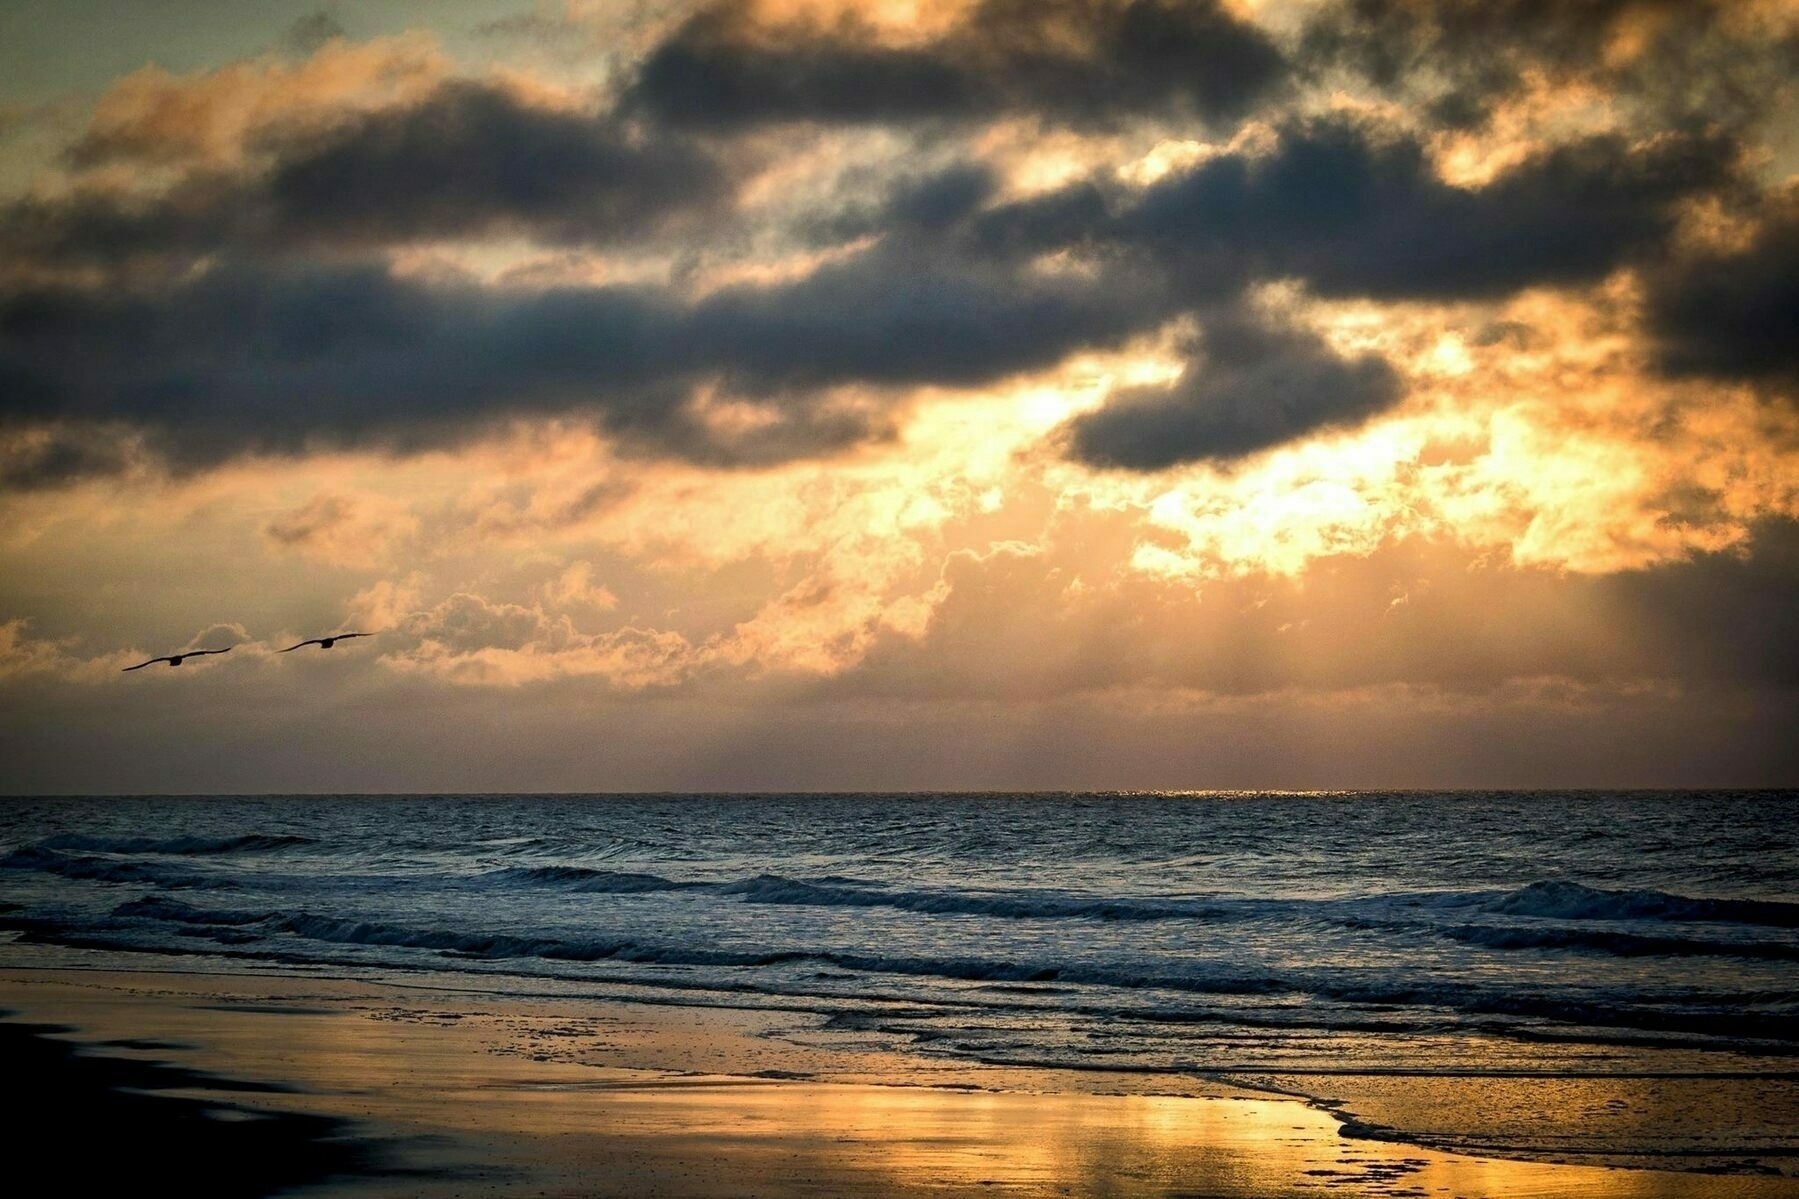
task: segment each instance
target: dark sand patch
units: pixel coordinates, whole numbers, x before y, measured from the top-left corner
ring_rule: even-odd
[[[305,1185],[385,1173],[377,1145],[356,1136],[349,1121],[328,1115],[252,1107],[211,1097],[220,1093],[269,1095],[288,1092],[285,1086],[214,1076],[162,1062],[100,1054],[60,1038],[71,1030],[55,1025],[0,1021],[0,1061],[5,1061],[9,1087],[18,1102],[9,1121],[9,1136],[17,1149],[61,1144],[75,1149],[42,1163],[59,1193],[110,1195],[160,1193],[214,1199],[268,1195]]]

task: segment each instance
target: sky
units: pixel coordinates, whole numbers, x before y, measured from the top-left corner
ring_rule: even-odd
[[[0,792],[141,792],[1417,788],[1781,786],[1799,779],[1799,0],[579,0],[11,2],[0,11]],[[125,672],[146,657],[230,646],[231,653]],[[350,629],[376,636],[281,654],[293,642]]]

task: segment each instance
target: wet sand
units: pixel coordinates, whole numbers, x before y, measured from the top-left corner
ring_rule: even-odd
[[[0,972],[0,1005],[15,1096],[45,1096],[30,1118],[48,1127],[87,1124],[96,1155],[70,1163],[69,1185],[125,1180],[200,1194],[488,1195],[837,1196],[920,1195],[1446,1196],[1799,1197],[1799,1178],[1684,1173],[1480,1158],[1348,1136],[1327,1110],[1187,1078],[956,1065],[904,1054],[823,1028],[808,1014],[465,991],[338,978],[8,969]]]

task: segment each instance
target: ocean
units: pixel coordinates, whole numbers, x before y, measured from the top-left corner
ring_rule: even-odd
[[[1338,1078],[1727,1079],[1791,1099],[1799,1037],[1799,792],[1216,793],[134,797],[11,799],[0,802],[0,964],[233,972],[360,973],[483,988],[814,1012],[817,1036],[971,1062],[1182,1074],[1326,1098]],[[1778,1151],[1794,1139],[1783,1118],[1715,1151]],[[1484,1145],[1504,1147],[1505,1129],[1486,1128]]]

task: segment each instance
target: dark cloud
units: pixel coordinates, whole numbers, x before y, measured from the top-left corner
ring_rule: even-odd
[[[978,164],[962,163],[920,179],[905,181],[892,192],[875,221],[871,222],[870,232],[884,232],[895,228],[940,230],[968,217],[988,201],[997,189],[997,181],[992,170]]]
[[[457,84],[423,101],[285,144],[255,185],[211,203],[200,184],[133,215],[91,198],[17,206],[3,228],[11,240],[124,262],[141,243],[183,247],[179,281],[118,286],[108,292],[35,288],[0,298],[0,409],[16,421],[136,422],[177,459],[206,463],[235,452],[373,441],[402,448],[461,435],[485,421],[550,412],[590,411],[634,447],[709,462],[767,461],[830,450],[892,431],[880,404],[843,404],[832,389],[981,384],[1146,332],[1189,310],[1209,314],[1208,362],[1169,391],[1130,393],[1075,427],[1071,448],[1087,462],[1143,469],[1254,452],[1316,428],[1354,423],[1397,399],[1394,373],[1374,360],[1342,360],[1308,337],[1231,314],[1251,283],[1296,277],[1318,295],[1390,298],[1492,297],[1531,285],[1587,282],[1660,246],[1681,199],[1732,179],[1730,143],[1673,135],[1643,146],[1603,137],[1551,150],[1472,190],[1442,184],[1417,142],[1343,119],[1292,124],[1269,152],[1224,154],[1140,191],[1089,181],[1016,203],[996,204],[990,173],[967,163],[900,182],[880,205],[844,218],[842,231],[877,234],[872,246],[788,284],[731,287],[692,301],[668,289],[612,287],[524,292],[402,282],[378,266],[303,267],[276,246],[364,245],[526,227],[543,235],[604,237],[663,216],[654,201],[707,169],[673,150],[646,148],[600,118],[530,109],[494,90]],[[698,410],[703,395],[753,403],[768,417],[725,437]],[[1044,271],[1043,254],[1071,251],[1075,270]],[[190,268],[208,244],[227,251],[199,273]]]
[[[538,7],[480,23],[473,30],[477,36],[489,38],[514,38],[549,44],[554,44],[572,36],[591,33],[580,22],[573,20],[567,12],[550,12]]]
[[[354,503],[341,495],[321,494],[297,510],[286,513],[265,523],[262,530],[265,537],[277,544],[286,547],[299,547],[314,543],[348,523],[354,516]]]
[[[890,251],[881,249],[817,271],[799,283],[772,289],[740,288],[718,293],[696,305],[684,321],[681,338],[724,363],[733,381],[747,388],[802,387],[844,383],[971,385],[1054,364],[1076,348],[1116,344],[1159,314],[1157,297],[1118,279],[1072,274],[1027,277],[943,258],[921,257],[903,243]]]
[[[89,478],[121,473],[133,463],[129,430],[67,426],[37,430],[30,435],[0,438],[0,491],[29,491],[63,486]],[[5,388],[6,380],[0,375],[0,388]]]
[[[1683,15],[1697,27],[1709,26],[1716,18],[1717,5],[1706,0],[1497,0],[1476,4],[1445,0],[1356,0],[1323,8],[1305,33],[1310,52],[1330,60],[1352,62],[1377,83],[1393,87],[1419,77],[1421,61],[1432,57],[1466,75],[1468,82],[1496,91],[1515,85],[1524,65],[1546,65],[1568,71],[1592,67],[1600,62],[1607,44],[1627,19],[1649,15]]]
[[[1639,108],[1658,127],[1740,124],[1768,115],[1774,94],[1786,86],[1799,59],[1799,42],[1791,25],[1770,29],[1747,5],[1725,0],[1412,0],[1353,0],[1321,8],[1306,28],[1300,59],[1307,68],[1348,67],[1389,93],[1418,102],[1434,124],[1451,128],[1482,125],[1498,105],[1534,84],[1584,84]]]
[[[1551,148],[1476,188],[1453,187],[1437,177],[1419,141],[1342,118],[1288,125],[1270,152],[1222,154],[1134,194],[1093,182],[973,213],[956,232],[964,247],[992,259],[1018,262],[1070,247],[1100,261],[1123,255],[1162,277],[1169,312],[1185,304],[1210,312],[1207,362],[1194,364],[1173,388],[1132,390],[1070,425],[1069,452],[1089,464],[1155,470],[1191,460],[1238,458],[1323,428],[1352,425],[1397,402],[1401,389],[1393,369],[1376,359],[1343,360],[1307,334],[1261,326],[1232,309],[1245,286],[1262,280],[1299,279],[1317,296],[1392,299],[1494,298],[1531,286],[1581,284],[1661,253],[1686,198],[1734,184],[1736,149],[1728,139],[1671,135],[1640,144],[1609,135]]]
[[[1742,188],[1738,145],[1724,136],[1670,134],[1640,142],[1600,135],[1544,150],[1476,187],[1455,187],[1440,179],[1422,143],[1413,136],[1346,116],[1288,122],[1269,147],[1219,154],[1137,190],[1100,175],[1020,200],[996,203],[989,175],[977,165],[957,164],[934,175],[903,179],[881,205],[855,210],[821,227],[843,237],[878,232],[915,239],[922,234],[956,254],[1026,270],[1035,259],[1072,251],[1091,264],[1133,263],[1142,276],[1159,276],[1173,307],[1216,305],[1254,282],[1298,278],[1319,296],[1389,299],[1494,298],[1534,286],[1579,285],[1660,256],[1688,199]]]
[[[1272,90],[1285,74],[1282,55],[1262,31],[1233,17],[1217,0],[984,0],[948,30],[925,45],[885,45],[873,29],[850,18],[825,26],[763,26],[735,0],[699,12],[647,57],[626,98],[631,109],[675,125],[720,129],[762,122],[881,123],[989,118],[1016,113],[1085,125],[1144,115],[1232,117]]]
[[[1799,519],[1767,518],[1758,523],[1742,546],[1655,569],[1618,574],[1594,581],[1641,633],[1637,640],[1641,654],[1664,676],[1704,682],[1728,682],[1799,690]]]
[[[1111,398],[1103,408],[1074,419],[1069,429],[1071,455],[1091,465],[1151,471],[1201,459],[1234,459],[1284,443],[1323,428],[1353,425],[1394,404],[1403,393],[1397,373],[1379,356],[1343,357],[1314,335],[1301,330],[1251,321],[1236,312],[1206,324],[1203,353],[1192,358],[1180,380],[1168,387],[1130,389]]]
[[[705,461],[763,460],[825,451],[882,432],[880,415],[836,407],[827,393],[843,386],[967,385],[1053,364],[1077,348],[1116,342],[1142,324],[1138,302],[1104,280],[1075,276],[1028,281],[963,265],[896,257],[877,249],[781,286],[728,288],[691,302],[663,289],[620,286],[510,294],[402,280],[374,266],[312,267],[222,266],[174,287],[98,293],[71,288],[22,291],[0,300],[0,419],[25,425],[118,420],[153,431],[155,445],[178,460],[205,463],[248,450],[298,451],[314,444],[372,443],[401,448],[456,437],[487,421],[552,412],[587,412],[636,445]],[[712,392],[760,406],[771,419],[741,438],[714,430],[695,406]]]
[[[1291,125],[1271,154],[1219,156],[1184,174],[1157,183],[1113,222],[1112,237],[1169,258],[1183,287],[1206,296],[1242,277],[1301,277],[1317,294],[1395,299],[1499,296],[1530,286],[1575,284],[1595,279],[1664,242],[1675,224],[1678,202],[1722,186],[1732,178],[1735,144],[1705,136],[1668,136],[1643,145],[1604,135],[1549,149],[1476,188],[1451,187],[1436,175],[1418,141],[1341,118]]]
[[[193,173],[161,195],[146,197],[87,191],[56,200],[26,199],[0,210],[0,244],[16,262],[114,265],[158,258],[180,260],[222,249],[273,254],[327,246],[355,248],[433,239],[516,235],[547,242],[606,244],[649,233],[679,215],[716,210],[730,195],[731,181],[713,158],[679,136],[640,136],[607,115],[527,105],[503,87],[464,81],[444,85],[419,101],[351,116],[321,129],[269,133],[258,150],[266,165],[232,173]]]
[[[347,37],[347,31],[332,13],[323,8],[296,19],[283,34],[282,42],[285,47],[303,56],[309,56],[334,39]]]
[[[1670,372],[1799,384],[1799,188],[1777,199],[1745,246],[1725,252],[1699,254],[1671,264],[1651,275],[1647,307],[1649,331],[1659,340],[1660,361]]]
[[[1253,453],[1317,429],[1352,425],[1397,402],[1397,375],[1376,358],[1343,359],[1307,333],[1257,322],[1243,298],[1256,284],[1294,279],[1316,297],[1391,300],[1495,299],[1528,287],[1588,284],[1626,266],[1653,270],[1649,315],[1671,370],[1765,375],[1791,371],[1794,220],[1770,217],[1749,252],[1671,263],[1666,248],[1683,205],[1698,195],[1748,195],[1738,140],[1718,131],[1589,137],[1549,147],[1472,188],[1443,182],[1421,137],[1350,117],[1288,118],[1263,139],[1134,188],[1107,171],[1028,198],[1007,200],[995,169],[970,158],[934,171],[889,162],[841,191],[834,212],[788,214],[781,228],[753,228],[732,203],[762,149],[676,128],[774,120],[989,119],[1027,111],[1083,123],[1137,115],[1218,116],[1270,97],[1285,69],[1270,42],[1212,0],[984,0],[928,43],[885,44],[860,20],[769,29],[735,3],[706,8],[652,51],[615,112],[542,107],[499,83],[462,80],[392,106],[263,131],[242,167],[197,169],[154,196],[77,188],[0,207],[0,256],[14,282],[0,286],[0,420],[30,452],[7,469],[13,487],[80,476],[122,459],[74,428],[134,427],[176,462],[207,464],[236,453],[362,443],[403,449],[463,436],[494,421],[552,413],[590,413],[631,450],[724,465],[781,460],[891,435],[903,388],[981,385],[1194,317],[1205,327],[1204,352],[1173,388],[1128,391],[1069,427],[1069,452],[1087,463],[1138,470]],[[499,288],[400,280],[383,263],[384,251],[418,241],[502,237],[574,245],[680,248],[696,262],[749,245],[869,241],[797,281],[728,287],[699,297],[677,287]],[[1371,29],[1429,7],[1381,0],[1344,11]],[[1614,35],[1616,3],[1581,18]]]
[[[1269,149],[1219,154],[1135,192],[1099,178],[975,212],[954,231],[962,252],[1018,262],[1071,248],[1101,259],[1129,254],[1167,279],[1169,290],[1195,305],[1215,303],[1255,281],[1298,278],[1319,296],[1400,299],[1498,298],[1532,286],[1578,285],[1659,255],[1688,199],[1740,187],[1738,147],[1728,137],[1668,135],[1642,142],[1602,135],[1547,149],[1474,188],[1444,183],[1417,138],[1347,117],[1289,122]]]
[[[282,236],[372,242],[516,232],[551,241],[607,242],[652,226],[671,211],[717,202],[724,180],[714,162],[674,137],[637,138],[608,117],[527,106],[503,90],[470,82],[445,86],[417,106],[378,111],[315,139],[301,138],[282,148],[278,164],[267,178],[265,193]]]
[[[841,247],[862,239],[884,239],[891,247],[904,242],[926,256],[942,256],[947,248],[960,255],[968,251],[966,226],[1000,189],[996,172],[981,163],[962,160],[931,170],[901,172],[889,178],[871,178],[861,171],[841,188],[842,198],[824,212],[802,216],[794,225],[794,233],[808,245]],[[1013,267],[983,247],[970,257],[1002,270]]]
[[[1504,319],[1485,322],[1471,333],[1468,339],[1469,343],[1478,347],[1504,346],[1515,349],[1531,349],[1541,344],[1541,338],[1537,331],[1526,323]]]
[[[54,199],[26,198],[0,207],[0,250],[14,267],[129,266],[151,259],[188,258],[218,244],[227,233],[230,221],[221,196],[236,192],[235,180],[217,178],[179,188],[164,196],[147,199],[97,192],[78,192]]]

